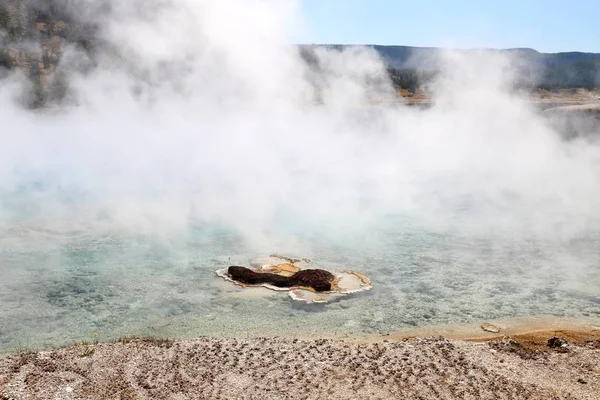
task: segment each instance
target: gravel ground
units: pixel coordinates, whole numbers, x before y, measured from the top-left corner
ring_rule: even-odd
[[[504,338],[485,342],[474,342],[436,338],[370,342],[331,340],[303,340],[287,338],[231,339],[203,339],[173,342],[155,339],[139,339],[93,345],[80,345],[48,352],[24,353],[0,359],[0,399],[290,399],[576,399],[600,399],[600,342],[597,337],[582,339],[578,336],[577,342],[554,341],[555,347],[547,346],[547,335]]]

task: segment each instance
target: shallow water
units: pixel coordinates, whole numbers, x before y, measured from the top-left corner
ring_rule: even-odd
[[[564,242],[476,233],[467,235],[428,229],[414,220],[388,217],[381,224],[366,226],[358,232],[340,238],[325,234],[310,236],[284,229],[268,234],[269,248],[252,245],[238,234],[213,226],[198,226],[170,235],[136,234],[110,226],[76,226],[72,223],[4,221],[0,236],[0,351],[7,352],[24,347],[45,348],[91,339],[96,331],[102,341],[128,335],[151,335],[176,338],[207,336],[307,335],[358,335],[383,334],[410,327],[458,323],[530,315],[549,315],[561,317],[600,316],[600,256],[597,250],[600,240],[594,234]],[[315,265],[334,270],[349,268],[365,273],[373,280],[374,290],[348,296],[332,303],[307,305],[290,299],[287,294],[258,289],[242,289],[216,276],[215,270],[234,264],[247,266],[253,258],[270,252],[311,258]]]

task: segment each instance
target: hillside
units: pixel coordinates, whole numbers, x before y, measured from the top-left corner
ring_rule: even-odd
[[[62,0],[48,0],[44,1],[26,0],[0,0],[0,78],[3,70],[17,68],[22,70],[32,83],[32,92],[25,101],[32,107],[40,106],[50,100],[58,100],[64,97],[66,89],[66,79],[63,71],[58,70],[65,48],[65,43],[69,43],[79,50],[92,54],[94,45],[96,28],[92,25],[81,23],[75,18]]]
[[[489,51],[509,55],[515,59],[520,80],[516,85],[526,88],[536,88],[548,90],[580,88],[591,90],[600,88],[600,53],[569,52],[559,53],[541,53],[533,49],[522,49],[485,49]],[[419,86],[422,81],[426,81],[439,71],[440,66],[436,61],[436,55],[440,52],[441,48],[427,47],[393,46],[367,45],[376,51],[387,64],[393,77],[397,76],[396,82],[404,82],[404,88]],[[308,52],[317,47],[324,47],[333,49],[342,50],[349,45],[303,45],[303,51]],[[465,54],[473,53],[481,49],[458,50]]]
[[[541,53],[533,49],[506,49],[504,50],[490,50],[499,53],[509,54],[518,60],[520,76],[523,80],[522,84],[547,89],[583,88],[591,90],[600,87],[600,54],[576,52],[554,53]],[[440,49],[399,46],[373,46],[387,63],[390,67],[398,69],[414,68],[421,69],[427,69],[428,65],[411,63],[411,59],[422,60],[431,59],[434,53]],[[464,50],[465,54],[474,50]]]

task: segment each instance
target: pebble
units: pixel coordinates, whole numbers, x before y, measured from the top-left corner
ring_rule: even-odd
[[[565,340],[555,336],[548,340],[547,345],[549,347],[554,348],[565,347],[567,346],[567,342]]]
[[[500,328],[492,324],[489,323],[485,323],[481,325],[481,329],[487,332],[495,333],[499,333],[500,332]]]

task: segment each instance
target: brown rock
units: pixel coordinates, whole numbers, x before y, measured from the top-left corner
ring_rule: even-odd
[[[234,266],[228,267],[228,273],[233,280],[246,284],[270,284],[277,287],[295,287],[293,286],[309,287],[318,292],[330,291],[334,275],[327,271],[318,269],[313,269],[301,270],[291,276],[285,276],[269,273],[260,273],[244,267]]]
[[[495,333],[499,333],[500,332],[500,328],[492,324],[489,323],[485,323],[481,325],[481,329],[487,332]]]
[[[246,284],[265,284],[263,283],[271,284],[278,287],[290,287],[293,283],[289,277],[282,276],[270,273],[258,273],[248,268],[237,266],[230,266],[228,269],[228,273],[233,280]]]
[[[294,286],[312,287],[314,289],[318,292],[327,291],[331,291],[331,283],[334,279],[334,275],[327,271],[318,269],[308,269],[299,271],[290,278],[294,281]]]
[[[565,347],[567,344],[568,343],[564,340],[560,338],[555,336],[555,337],[550,338],[547,343],[548,347],[554,348],[558,348]]]

